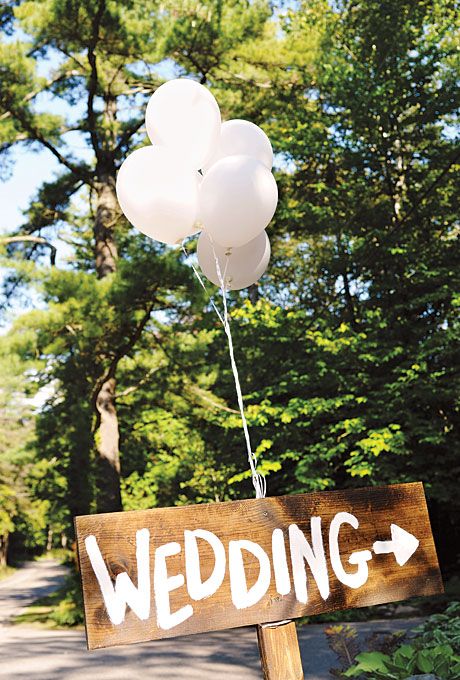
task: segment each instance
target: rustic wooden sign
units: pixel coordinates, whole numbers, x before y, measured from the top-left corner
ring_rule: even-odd
[[[76,517],[76,531],[84,597],[87,638],[90,649],[281,620],[330,611],[400,600],[416,595],[428,595],[442,592],[442,584],[422,484],[414,483],[381,487],[306,494],[212,504]]]

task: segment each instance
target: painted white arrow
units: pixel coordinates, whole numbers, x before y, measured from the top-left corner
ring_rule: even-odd
[[[419,545],[419,540],[410,533],[394,524],[391,524],[391,540],[385,541],[376,541],[373,545],[373,550],[375,554],[394,553],[396,561],[399,566],[403,566],[415,552]]]

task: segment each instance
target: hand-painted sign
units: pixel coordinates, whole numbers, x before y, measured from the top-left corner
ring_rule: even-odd
[[[442,592],[442,584],[426,506],[422,483],[307,494],[223,503],[76,517],[76,529],[83,588],[88,645],[90,649],[293,618],[305,615],[399,600],[415,595],[426,595]]]

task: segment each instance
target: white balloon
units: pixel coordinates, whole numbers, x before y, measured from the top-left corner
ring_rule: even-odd
[[[258,281],[266,270],[270,259],[270,242],[265,231],[248,243],[238,248],[227,248],[214,244],[214,253],[212,242],[206,232],[202,232],[198,240],[197,251],[198,261],[204,274],[211,282],[220,287],[220,283],[215,258],[217,256],[221,273],[227,290],[238,290],[249,286]]]
[[[197,232],[196,222],[198,211],[198,179],[196,170],[186,164],[171,150],[160,147],[147,146],[136,150],[125,159],[118,173],[116,185],[117,197],[123,212],[132,225],[145,234],[166,244],[175,244],[187,236]]]
[[[220,111],[216,100],[209,90],[202,85],[190,79],[182,78],[166,82],[155,91],[148,103],[146,113],[146,124],[148,136],[153,144],[168,147],[176,151],[189,163],[196,169],[201,169],[214,152],[219,140],[221,121]]]
[[[219,143],[212,157],[205,167],[205,171],[221,158],[233,155],[247,155],[257,159],[261,162],[270,170],[273,164],[273,150],[269,138],[261,128],[249,121],[238,119],[233,119],[223,123],[221,127],[220,138]]]
[[[245,155],[235,155],[221,159],[214,164],[205,175],[200,185],[200,218],[204,230],[208,232],[214,242],[227,247],[239,247],[253,239],[264,230],[274,215],[278,198],[276,181],[271,173],[260,161]]]

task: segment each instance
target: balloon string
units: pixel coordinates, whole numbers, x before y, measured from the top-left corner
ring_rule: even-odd
[[[225,278],[230,257],[226,256],[226,263],[223,275],[221,271],[220,264],[211,240],[213,254],[215,259],[217,276],[221,285],[221,290],[224,312],[223,316],[224,324],[224,329],[227,336],[229,352],[235,384],[240,412],[246,444],[249,464],[251,469],[253,486],[256,492],[256,498],[264,498],[266,494],[266,480],[257,470],[257,458],[251,447],[250,436],[244,409],[244,404],[237,366],[234,354],[234,349],[227,304],[227,292],[225,284]]]
[[[195,275],[206,294],[214,310],[222,324],[225,326],[224,320],[216,305],[215,304],[213,299],[210,295],[200,274],[192,262],[189,262]],[[189,254],[185,247],[185,240],[181,243],[181,248],[186,257],[189,258]]]
[[[229,261],[228,255],[223,274],[222,274],[219,261],[215,251],[214,246],[211,239],[211,243],[216,265],[216,272],[219,280],[223,303],[223,316],[219,311],[212,297],[207,290],[202,278],[196,268],[191,264],[193,270],[198,280],[205,291],[212,306],[223,326],[227,337],[230,359],[235,385],[242,424],[243,428],[247,451],[248,460],[251,471],[252,481],[256,494],[256,498],[264,498],[266,495],[266,480],[257,470],[257,458],[255,454],[252,450],[249,431],[244,408],[244,404],[237,366],[234,353],[234,348],[227,303],[227,293],[225,283],[225,278]],[[186,256],[189,257],[183,242],[182,249]]]

